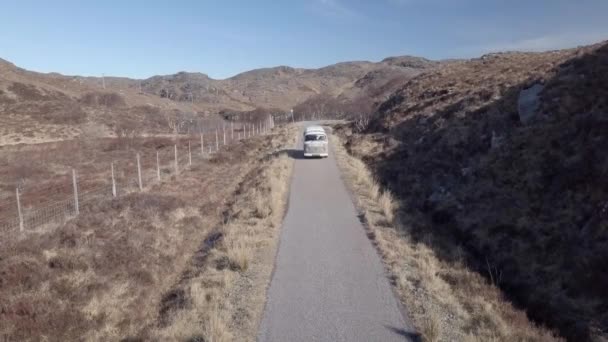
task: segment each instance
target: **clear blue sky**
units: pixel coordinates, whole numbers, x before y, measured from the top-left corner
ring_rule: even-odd
[[[574,46],[608,39],[608,0],[316,0],[272,1],[268,0],[132,1],[78,1],[58,0],[52,1],[0,0],[0,56],[22,67],[38,71],[85,75],[112,75],[142,78],[157,74],[168,74],[183,70],[204,72],[215,78],[225,78],[249,69],[280,65],[303,67],[319,67],[340,61],[359,60],[380,60],[387,56],[409,54],[436,59],[458,57],[471,57],[496,50],[541,50]]]

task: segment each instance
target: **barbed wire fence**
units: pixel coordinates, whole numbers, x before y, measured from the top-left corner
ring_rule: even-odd
[[[199,122],[191,122],[192,127],[177,133],[181,136],[175,139],[173,146],[167,146],[150,151],[135,152],[130,160],[113,161],[108,164],[104,179],[99,179],[99,175],[89,178],[84,174],[80,174],[78,168],[73,168],[69,174],[57,177],[51,185],[29,192],[17,185],[13,195],[7,194],[0,196],[0,233],[4,234],[28,232],[51,223],[62,222],[79,214],[82,207],[88,203],[104,198],[119,197],[134,191],[143,191],[148,187],[174,177],[179,178],[180,173],[184,172],[194,164],[203,162],[226,146],[260,135],[266,134],[275,127],[275,118],[270,115],[264,119],[256,122],[232,122],[206,130]],[[186,125],[181,124],[183,130]]]

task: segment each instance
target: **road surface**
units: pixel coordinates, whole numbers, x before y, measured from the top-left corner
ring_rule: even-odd
[[[326,159],[302,159],[301,150],[295,150],[290,154],[296,159],[289,201],[289,208],[283,225],[274,273],[267,295],[267,302],[258,334],[259,342],[312,341],[402,341],[413,340],[415,335],[410,323],[406,320],[392,291],[381,261],[357,217],[357,213],[343,182],[332,154]]]

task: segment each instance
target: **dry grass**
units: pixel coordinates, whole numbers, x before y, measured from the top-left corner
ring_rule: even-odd
[[[591,341],[608,339],[608,317],[607,274],[608,246],[605,234],[608,223],[606,194],[608,190],[607,164],[608,136],[605,124],[608,102],[604,95],[608,90],[608,44],[604,42],[591,47],[544,53],[515,53],[495,54],[442,67],[413,79],[392,95],[372,118],[367,130],[359,133],[355,123],[338,126],[349,152],[362,158],[372,169],[375,175],[399,200],[402,211],[398,217],[409,238],[432,249],[438,258],[452,264],[465,263],[465,268],[483,276],[486,282],[499,287],[498,293],[526,312],[530,319],[553,329],[568,340]],[[522,118],[519,112],[520,93],[534,84],[544,84],[538,109],[531,122]],[[500,322],[481,320],[471,327],[496,325],[496,330],[502,329]],[[441,275],[449,285],[460,280],[447,272]],[[478,305],[471,311],[487,310]]]
[[[253,253],[248,243],[245,239],[235,239],[234,238],[225,241],[226,248],[228,257],[230,261],[231,267],[239,271],[245,271],[248,269],[249,263]]]
[[[275,152],[254,167],[243,179],[235,191],[223,213],[224,221],[218,231],[222,235],[212,248],[206,252],[203,263],[194,259],[185,271],[181,282],[174,286],[172,292],[183,290],[187,304],[175,309],[165,325],[158,328],[149,336],[153,339],[198,339],[206,341],[254,341],[265,300],[265,290],[269,282],[274,260],[274,256],[288,191],[293,161],[283,152],[278,152],[294,145],[295,128],[288,128],[279,135],[272,137],[270,144]]]
[[[368,236],[373,239],[385,264],[395,280],[396,290],[422,337],[426,341],[474,340],[483,341],[552,341],[559,340],[550,332],[537,326],[528,320],[525,313],[517,310],[505,300],[499,290],[490,284],[479,274],[469,271],[464,263],[453,263],[445,261],[438,257],[430,246],[434,243],[430,234],[424,242],[415,242],[408,233],[408,227],[401,224],[397,218],[397,203],[388,190],[382,191],[365,164],[348,153],[337,136],[332,136],[338,163],[356,197],[359,209],[364,215],[369,231]]]
[[[235,206],[235,202],[230,200],[238,192],[250,193],[257,183],[268,184],[277,171],[265,170],[281,164],[279,175],[289,174],[290,161],[283,157],[266,159],[264,155],[289,141],[292,132],[281,128],[271,139],[267,136],[256,138],[243,145],[230,146],[208,162],[183,171],[177,179],[149,187],[142,193],[136,192],[111,200],[101,200],[83,205],[80,216],[57,227],[44,227],[12,241],[4,240],[0,255],[0,337],[9,340],[34,341],[43,336],[49,340],[114,340],[131,339],[233,341],[233,317],[240,304],[226,300],[227,293],[242,275],[251,272],[257,258],[256,248],[271,247],[271,235],[266,238],[271,221],[281,209],[275,206],[267,219],[259,220],[250,214],[246,222],[235,219],[224,225],[224,212]],[[238,253],[231,252],[241,269],[220,269],[218,261],[227,254],[225,241],[233,241]],[[238,206],[253,208],[248,196]],[[214,240],[223,227],[225,240]],[[260,282],[261,292],[266,283]],[[273,229],[279,226],[273,221]]]
[[[430,316],[425,319],[423,324],[421,328],[421,333],[422,337],[425,342],[436,342],[440,340],[441,332],[440,330],[441,328],[439,319],[436,314],[432,313]]]
[[[382,210],[382,212],[388,223],[391,224],[394,222],[396,207],[396,203],[389,189],[383,191],[378,200],[378,204]]]

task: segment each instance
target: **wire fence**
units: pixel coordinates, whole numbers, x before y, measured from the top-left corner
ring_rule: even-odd
[[[175,141],[174,145],[136,153],[131,158],[109,163],[107,172],[102,175],[96,174],[89,177],[85,174],[80,174],[75,167],[70,173],[52,180],[50,184],[31,192],[16,186],[14,195],[6,194],[0,196],[0,233],[26,232],[53,222],[62,222],[69,218],[77,216],[84,205],[103,198],[118,197],[134,191],[141,191],[152,185],[179,175],[193,165],[204,162],[210,155],[219,151],[222,147],[269,132],[276,125],[272,115],[259,122],[232,124],[210,130],[198,129],[198,137],[192,134]]]

